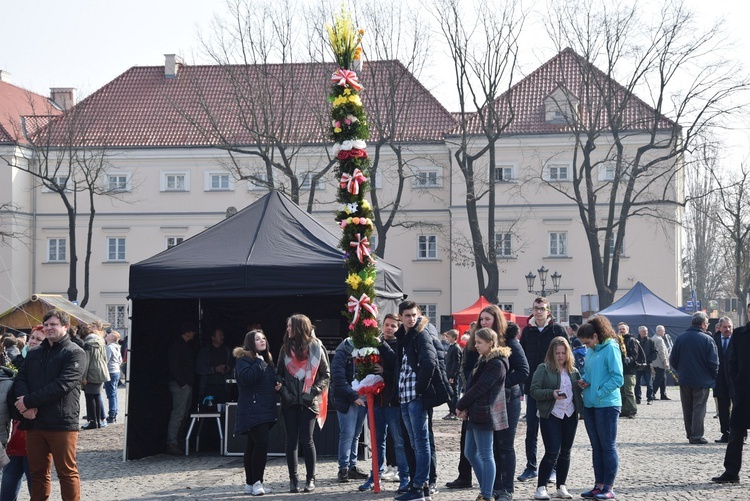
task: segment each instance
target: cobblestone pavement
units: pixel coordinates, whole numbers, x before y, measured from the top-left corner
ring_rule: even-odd
[[[637,418],[619,420],[618,445],[620,465],[616,488],[618,499],[639,500],[714,500],[750,498],[742,485],[724,486],[711,484],[710,477],[721,474],[725,445],[713,443],[719,437],[718,420],[713,418],[714,405],[710,401],[706,424],[707,445],[689,445],[685,439],[678,391],[671,390],[672,401],[656,401],[653,406],[640,405]],[[157,456],[123,463],[124,425],[117,423],[104,429],[82,432],[79,440],[78,459],[81,475],[83,500],[175,500],[179,499],[220,500],[245,499],[242,457],[222,457],[212,453],[192,453],[189,457]],[[318,458],[317,490],[311,494],[289,494],[286,464],[284,458],[271,458],[267,466],[265,484],[274,491],[263,499],[347,500],[393,499],[397,483],[386,482],[381,493],[359,493],[356,482],[340,484],[336,481],[337,466],[335,458]],[[438,451],[439,492],[433,500],[475,500],[479,489],[451,490],[444,488],[445,482],[455,479],[458,459],[460,422],[440,420],[446,411],[440,408],[435,411],[435,432]],[[585,429],[581,420],[572,454],[571,469],[567,485],[575,496],[591,487],[593,480],[591,454]],[[517,475],[525,464],[523,439],[526,433],[523,420],[519,425],[516,447],[518,458]],[[532,499],[536,484],[516,482],[515,499]],[[53,474],[52,499],[59,499],[59,487]],[[28,500],[28,494],[23,488],[19,499]],[[304,465],[301,461],[300,476],[304,479]]]

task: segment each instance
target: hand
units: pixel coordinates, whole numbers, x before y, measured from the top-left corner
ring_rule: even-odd
[[[225,373],[226,371],[226,365],[222,365],[224,364],[214,367],[216,368],[214,369],[216,373]]]
[[[373,369],[375,374],[383,374],[383,366],[379,364],[374,364],[374,369]]]
[[[357,398],[355,401],[355,405],[361,406],[365,406],[366,404],[366,402],[361,398]]]
[[[37,414],[37,410],[36,408],[32,408],[30,409],[26,409],[26,411],[22,413],[23,417],[29,420],[34,420]]]
[[[468,412],[467,410],[463,410],[461,411],[457,411],[456,415],[459,419],[464,420],[468,420]]]
[[[581,379],[582,380],[578,380],[578,384],[580,388],[584,389],[590,386],[591,385],[587,382]]]
[[[15,402],[15,406],[19,412],[23,414],[25,412],[26,412],[27,408],[24,403],[24,398],[23,396],[19,396]]]
[[[82,385],[85,386],[87,384],[87,380],[85,379],[82,380]]]
[[[451,378],[448,379],[449,383],[450,384],[454,384],[454,380]]]
[[[566,398],[566,396],[562,396],[562,392],[559,390],[553,390],[553,394],[554,398],[558,400],[562,400]]]

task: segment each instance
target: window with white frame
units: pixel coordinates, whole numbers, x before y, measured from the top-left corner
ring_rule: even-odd
[[[514,173],[514,169],[512,165],[497,165],[494,170],[494,178],[495,182],[506,182],[511,181],[515,179]]]
[[[312,172],[307,172],[300,176],[300,189],[305,190],[310,190],[312,185],[313,178],[318,173]],[[324,189],[325,184],[323,181],[323,177],[317,181],[316,186],[315,185],[316,190],[320,190]]]
[[[169,249],[176,246],[184,241],[184,237],[176,237],[172,236],[174,237],[166,237],[166,248]]]
[[[268,176],[266,172],[257,172],[252,174],[253,179],[248,179],[248,190],[254,191],[269,190],[269,185]]]
[[[598,166],[599,180],[602,181],[613,181],[615,177],[615,172],[616,168],[614,163],[607,163],[605,164],[601,164]]]
[[[126,241],[125,237],[107,237],[107,261],[125,261]]]
[[[60,187],[66,192],[70,192],[70,185],[71,181],[68,173],[61,173],[63,174],[58,174],[52,177],[51,181],[53,181],[55,186]],[[57,191],[53,185],[53,183],[48,182],[44,182],[42,187],[42,191],[46,193],[57,193]]]
[[[48,262],[65,262],[66,260],[67,242],[65,238],[50,238],[47,240],[48,246],[48,251],[47,258]]]
[[[607,251],[610,257],[614,256],[615,247],[616,235],[617,234],[613,234],[608,246]],[[621,244],[620,249],[620,253],[622,256],[622,241]],[[624,242],[624,238],[623,236],[623,240]]]
[[[512,257],[513,253],[512,244],[512,233],[495,233],[495,249],[497,257]]]
[[[423,317],[426,317],[431,324],[437,325],[437,304],[420,304],[419,307]]]
[[[549,256],[567,256],[567,232],[549,232]]]
[[[513,304],[511,303],[500,303],[502,304],[498,304],[498,305],[504,312],[513,313]]]
[[[205,184],[204,191],[230,191],[234,188],[232,179],[228,172],[205,172]]]
[[[186,192],[190,190],[190,183],[189,174],[184,171],[162,171],[161,176],[161,185],[160,187],[161,191],[170,192]]]
[[[550,303],[550,314],[559,322],[564,322],[568,321],[568,318],[564,303]]]
[[[107,183],[106,188],[108,192],[126,192],[130,191],[129,178],[127,174],[123,173],[111,173],[107,175]]]
[[[418,259],[437,259],[437,235],[418,235]]]
[[[570,164],[548,164],[545,168],[544,179],[547,181],[557,182],[561,182],[570,181],[571,178],[570,173],[571,168]]]
[[[111,324],[111,328],[117,330],[125,329],[127,325],[126,323],[127,317],[127,309],[126,305],[115,304],[117,305],[107,305],[107,321]]]
[[[422,188],[436,188],[440,187],[442,182],[439,170],[428,170],[417,170],[414,172],[413,187]]]

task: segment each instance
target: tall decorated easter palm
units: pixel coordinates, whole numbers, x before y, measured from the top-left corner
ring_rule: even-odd
[[[378,314],[374,288],[376,273],[374,256],[371,252],[370,241],[374,225],[372,208],[364,196],[369,190],[369,162],[366,150],[366,140],[369,136],[366,114],[359,94],[363,89],[356,70],[361,68],[361,42],[364,31],[355,27],[350,15],[343,10],[334,19],[334,24],[326,26],[333,55],[338,68],[332,75],[329,100],[332,104],[330,132],[330,137],[335,143],[333,148],[338,160],[336,171],[339,181],[337,199],[340,204],[335,216],[342,229],[341,247],[346,254],[346,262],[349,272],[346,280],[348,296],[345,314],[349,322],[349,332],[355,349],[353,353],[356,371],[352,387],[367,398],[371,443],[375,445],[374,395],[380,392],[384,386],[383,378],[375,373],[375,365],[380,362]],[[378,475],[377,454],[372,454],[375,492],[380,492]]]

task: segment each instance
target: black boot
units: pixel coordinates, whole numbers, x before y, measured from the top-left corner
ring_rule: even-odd
[[[299,493],[300,491],[298,484],[298,479],[297,475],[292,475],[294,476],[290,476],[290,484],[289,492],[292,493]]]
[[[81,430],[90,430],[99,428],[98,423],[99,422],[93,421],[89,421],[87,425],[82,426]]]

